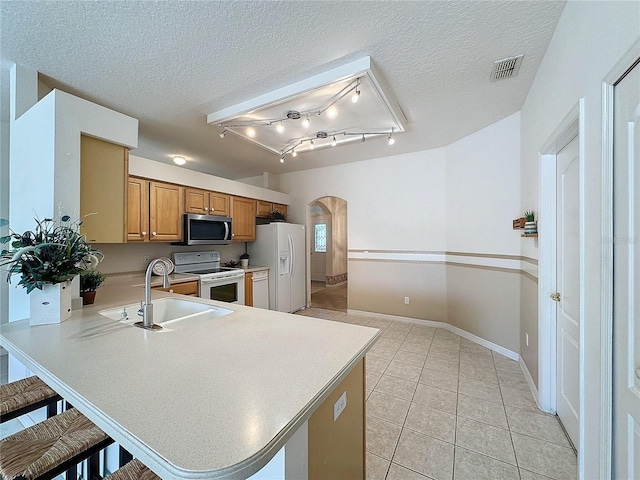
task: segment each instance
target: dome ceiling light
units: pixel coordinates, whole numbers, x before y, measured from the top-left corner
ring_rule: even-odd
[[[229,132],[275,153],[282,163],[286,154],[296,155],[307,151],[349,143],[371,137],[385,136],[391,146],[395,141],[396,135],[405,131],[406,118],[373,63],[369,56],[268,93],[239,104],[207,115],[207,123],[218,126],[221,139]]]

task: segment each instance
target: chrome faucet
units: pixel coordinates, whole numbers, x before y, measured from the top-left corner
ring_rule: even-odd
[[[151,278],[153,267],[157,264],[159,264],[163,273],[163,288],[167,288],[171,285],[166,265],[161,259],[157,258],[150,262],[147,268],[145,276],[145,303],[141,305],[141,309],[139,310],[138,314],[142,316],[143,320],[142,322],[137,322],[136,325],[146,329],[160,329],[161,327],[153,324],[153,305],[151,302]]]

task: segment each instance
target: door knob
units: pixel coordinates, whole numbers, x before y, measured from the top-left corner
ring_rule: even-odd
[[[559,302],[561,298],[560,293],[557,292],[552,294],[551,293],[550,298],[553,300],[557,302]]]

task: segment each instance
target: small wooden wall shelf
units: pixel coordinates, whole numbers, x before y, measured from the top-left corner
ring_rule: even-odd
[[[538,237],[538,233],[533,233],[531,234],[521,234],[521,237]]]

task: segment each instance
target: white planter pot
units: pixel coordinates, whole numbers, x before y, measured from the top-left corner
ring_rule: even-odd
[[[537,226],[536,222],[526,222],[525,225],[524,229],[524,233],[527,234],[537,233]]]
[[[30,294],[30,325],[43,325],[60,323],[70,317],[72,313],[71,300],[71,281],[58,284],[44,284],[42,290],[34,289]]]

